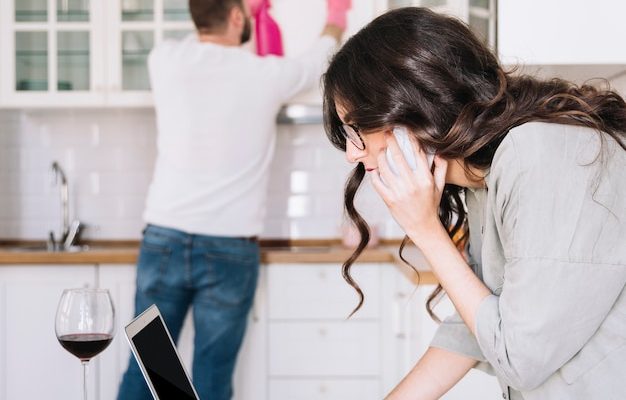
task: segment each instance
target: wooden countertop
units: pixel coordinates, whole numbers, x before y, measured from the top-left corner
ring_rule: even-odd
[[[87,250],[76,252],[53,252],[0,248],[0,264],[132,264],[136,263],[138,255],[138,247],[91,247]],[[351,250],[339,247],[311,247],[300,246],[291,248],[261,248],[261,255],[262,263],[322,263],[343,262],[352,254]],[[359,257],[359,262],[393,262],[394,258],[387,249],[368,249]]]
[[[0,243],[0,267],[8,265],[35,265],[100,264],[135,264],[138,256],[138,243],[130,241],[114,243],[92,243],[87,250],[76,252],[50,252],[42,250],[43,244],[39,243],[35,245],[31,243],[16,242],[12,244]],[[262,264],[279,263],[295,263],[299,264],[316,263],[342,263],[352,254],[352,250],[343,247],[335,240],[328,241],[304,241],[300,242],[286,241],[284,247],[271,242],[261,242],[261,260]],[[417,276],[413,270],[401,261],[398,255],[398,243],[392,242],[376,247],[366,249],[358,259],[358,263],[395,263],[406,277],[412,281],[417,282]],[[419,283],[436,283],[434,276],[419,252],[414,246],[407,246],[404,251],[404,257],[419,269],[420,275]]]

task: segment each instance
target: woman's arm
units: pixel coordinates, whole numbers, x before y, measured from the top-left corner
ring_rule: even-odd
[[[444,181],[446,162],[436,158],[434,176],[430,174],[423,151],[417,149],[422,167],[413,173],[406,164],[401,177],[389,173],[384,157],[379,157],[379,168],[388,188],[373,173],[372,181],[399,223],[422,251],[464,321],[475,336],[483,355],[503,382],[520,391],[534,390],[577,354],[586,354],[582,359],[599,361],[620,345],[619,309],[614,308],[623,297],[626,278],[624,263],[623,229],[624,213],[618,206],[623,187],[613,176],[623,169],[619,159],[607,158],[612,164],[595,163],[593,168],[601,168],[610,176],[598,182],[599,173],[587,165],[581,166],[571,153],[555,153],[551,164],[546,164],[541,152],[537,153],[531,144],[539,143],[537,137],[521,151],[514,144],[515,136],[509,133],[506,140],[500,144],[498,164],[504,167],[489,170],[494,218],[488,220],[487,230],[497,229],[506,259],[501,267],[504,277],[500,293],[496,297],[474,276],[454,249],[443,228],[434,221]],[[563,176],[545,171],[555,171],[554,165],[569,172]],[[597,151],[590,145],[589,152],[591,159],[597,156]],[[400,157],[399,149],[392,142],[390,148]],[[585,137],[577,148],[585,147],[589,139]],[[572,221],[564,227],[562,221]]]
[[[415,366],[409,373],[392,391],[384,400],[423,400],[438,399],[457,383],[478,361],[443,349],[433,347],[429,347],[425,354],[423,355]]]
[[[416,155],[417,168],[411,171],[394,137],[390,136],[386,141],[395,161],[399,166],[401,172],[398,176],[389,170],[384,151],[378,155],[378,168],[381,174],[374,173],[370,175],[374,187],[384,200],[390,211],[409,237],[420,249],[430,265],[433,272],[453,303],[459,314],[470,330],[475,334],[475,322],[478,305],[492,293],[474,273],[453,243],[438,217],[438,209],[445,183],[448,162],[437,155],[434,160],[434,173],[430,172],[424,151],[412,139]]]
[[[406,232],[412,241],[417,244],[431,267],[434,274],[446,292],[461,317],[472,333],[476,335],[476,316],[479,305],[491,292],[479,278],[473,272],[454,244],[441,224],[437,223],[428,229],[428,233],[417,231]]]

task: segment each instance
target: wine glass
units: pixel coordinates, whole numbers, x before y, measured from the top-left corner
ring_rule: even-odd
[[[84,400],[87,400],[86,369],[89,360],[104,350],[112,342],[114,329],[114,307],[108,290],[104,289],[78,288],[80,289],[68,289],[64,290],[57,309],[55,325],[56,336],[62,346],[72,354],[79,358],[83,366],[83,392]]]

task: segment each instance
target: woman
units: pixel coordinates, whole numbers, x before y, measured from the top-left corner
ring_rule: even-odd
[[[459,21],[419,8],[403,8],[383,14],[354,36],[335,55],[324,78],[325,126],[329,138],[356,166],[346,186],[345,208],[361,234],[361,244],[343,267],[345,279],[363,296],[349,269],[369,240],[368,227],[353,206],[354,195],[366,173],[408,238],[419,247],[458,313],[442,322],[427,352],[387,399],[438,399],[475,366],[491,370],[501,383],[504,398],[537,400],[556,399],[626,399],[626,103],[617,93],[586,86],[578,87],[558,79],[543,82],[529,76],[514,76],[503,71],[495,56]],[[398,125],[408,128],[418,164],[411,171],[390,131]],[[467,262],[451,238],[469,234]],[[384,155],[387,146],[400,173],[392,173]],[[431,172],[423,148],[430,148],[437,154]]]

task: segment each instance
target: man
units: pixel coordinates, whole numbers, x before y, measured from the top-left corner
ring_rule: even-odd
[[[155,48],[148,59],[156,110],[158,133],[158,155],[144,215],[147,225],[144,231],[137,268],[136,315],[156,302],[176,342],[188,308],[192,307],[195,332],[192,377],[201,399],[226,400],[232,397],[232,376],[256,286],[259,264],[259,248],[256,238],[262,231],[268,172],[274,149],[275,137],[275,117],[281,105],[298,92],[316,86],[325,67],[330,52],[340,41],[350,0],[328,0],[329,20],[319,39],[302,57],[294,59],[271,57],[262,58],[240,48],[250,37],[250,19],[247,5],[241,0],[190,0],[189,9],[198,32],[179,42],[167,41]],[[132,356],[118,393],[118,399],[151,399],[150,393]]]

